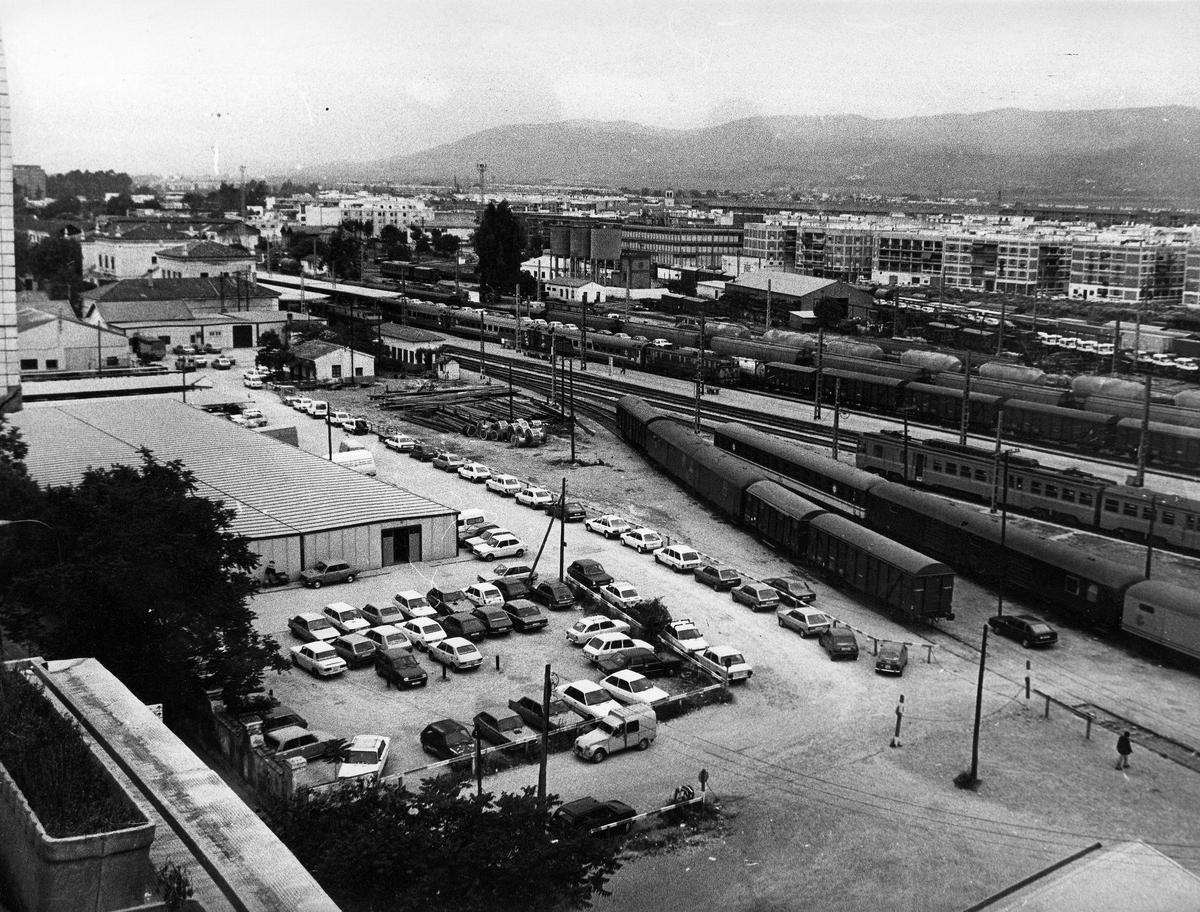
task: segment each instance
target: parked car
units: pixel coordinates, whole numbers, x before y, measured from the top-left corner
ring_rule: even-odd
[[[492,474],[486,481],[486,488],[505,497],[514,497],[524,486],[522,481],[514,476],[503,474]]]
[[[347,664],[337,653],[333,646],[326,642],[312,642],[290,648],[292,664],[319,677],[328,677],[340,674],[346,670]]]
[[[438,621],[447,637],[456,637],[471,640],[482,640],[488,630],[481,620],[473,614],[468,612],[462,612],[441,616]]]
[[[608,514],[585,520],[585,529],[601,535],[607,539],[617,538],[631,529],[631,524],[621,516],[612,514]]]
[[[461,589],[443,589],[434,586],[426,594],[426,599],[440,617],[452,613],[472,610],[474,604]]]
[[[512,534],[497,536],[489,543],[485,543],[473,547],[473,553],[482,560],[490,562],[499,558],[516,557],[521,557],[526,553],[527,547],[523,541]]]
[[[615,699],[625,704],[638,703],[652,705],[669,699],[669,694],[664,690],[656,686],[645,676],[635,671],[627,669],[608,674],[600,683]]]
[[[602,600],[622,610],[629,609],[643,600],[637,588],[627,581],[616,581],[602,586],[598,590],[599,595]]]
[[[535,486],[528,486],[523,488],[515,494],[515,500],[527,506],[537,509],[541,509],[551,502],[552,495],[547,489]]]
[[[417,446],[417,441],[413,438],[409,436],[401,434],[393,434],[383,439],[383,443],[386,448],[396,452],[410,452]]]
[[[696,653],[708,648],[709,644],[696,624],[690,618],[682,617],[673,620],[664,626],[662,633],[664,639],[669,643],[684,652],[691,653]]]
[[[574,753],[581,758],[597,763],[603,762],[608,755],[633,748],[647,750],[656,739],[657,721],[655,710],[651,706],[640,703],[632,703],[628,705],[620,705],[599,721],[595,728],[577,737],[574,746]]]
[[[898,676],[902,675],[908,663],[909,657],[907,645],[902,643],[891,641],[884,641],[879,643],[875,664],[876,672],[892,673]]]
[[[548,514],[567,522],[583,521],[586,516],[586,511],[583,505],[576,501],[567,501],[565,511],[559,503],[559,498],[552,495],[551,501],[545,505],[545,509]]]
[[[491,472],[489,467],[480,463],[468,462],[458,468],[457,473],[460,477],[473,483],[481,484],[488,480],[491,476]]]
[[[529,594],[529,581],[526,579],[513,579],[506,578],[495,580],[492,584],[497,588],[506,603],[507,602],[524,598]]]
[[[331,642],[337,654],[346,662],[349,668],[361,667],[372,663],[376,649],[375,643],[364,635],[353,633],[340,636]]]
[[[485,541],[490,533],[501,533],[510,531],[501,527],[496,522],[483,522],[472,526],[461,529],[458,533],[459,544],[465,546],[468,550],[475,544]]]
[[[421,617],[432,617],[437,613],[424,596],[414,590],[407,590],[396,593],[393,597],[394,602],[406,619],[411,619]]]
[[[613,577],[605,571],[603,567],[598,561],[587,558],[573,560],[566,570],[566,575],[586,588],[594,591],[607,584],[613,582]]]
[[[428,679],[427,674],[410,651],[403,650],[395,650],[388,652],[377,652],[374,661],[376,674],[384,678],[387,683],[398,688],[424,686]]]
[[[430,462],[436,457],[439,452],[436,447],[418,441],[408,453],[409,457],[417,460],[421,462]]]
[[[630,627],[628,623],[602,615],[590,615],[578,619],[566,632],[566,640],[575,645],[582,645],[599,633],[611,631],[629,632]]]
[[[211,365],[214,369],[223,370],[229,370],[233,365],[233,361],[223,356],[219,356],[212,361]]]
[[[342,422],[342,427],[345,432],[358,436],[365,435],[370,432],[370,426],[368,420],[364,417],[360,416],[356,416]]]
[[[544,723],[542,701],[540,696],[523,696],[516,700],[508,700],[508,707],[515,712],[534,730],[540,732]],[[551,698],[549,705],[549,731],[579,724],[579,717],[566,702],[558,698]]]
[[[732,601],[748,606],[755,612],[774,609],[780,604],[779,594],[773,587],[759,583],[744,583],[731,590]]]
[[[492,568],[478,573],[476,578],[482,583],[494,583],[499,579],[519,579],[528,580],[537,578],[537,574],[529,564],[516,562],[505,562],[496,565]]]
[[[654,551],[654,561],[669,567],[676,572],[693,572],[701,563],[701,556],[697,551],[685,545],[671,545]]]
[[[304,641],[331,641],[338,636],[338,632],[323,614],[312,612],[306,612],[294,616],[288,621],[288,626],[293,635]]]
[[[528,597],[549,609],[553,610],[573,608],[575,604],[575,598],[569,587],[565,583],[558,580],[546,580],[537,583],[529,590]]]
[[[374,627],[397,624],[405,619],[397,604],[378,604],[368,603],[361,610],[363,617]]]
[[[365,631],[371,626],[358,609],[344,602],[334,602],[323,607],[322,612],[329,621],[341,634],[358,633]]]
[[[480,738],[494,745],[507,745],[525,741],[532,741],[534,733],[522,717],[509,708],[490,707],[474,715],[475,729]]]
[[[559,685],[555,690],[555,695],[568,705],[583,718],[603,719],[621,705],[602,687],[593,681],[585,679]]]
[[[528,632],[544,628],[548,625],[548,619],[533,602],[526,599],[505,600],[503,608],[510,620],[512,627],[521,632]]]
[[[624,546],[630,547],[639,553],[643,554],[655,551],[663,547],[663,541],[661,535],[657,532],[642,526],[641,528],[631,529],[621,535],[621,541]]]
[[[1025,647],[1054,645],[1058,640],[1058,634],[1049,624],[1032,615],[1021,614],[1019,615],[1000,615],[989,618],[987,622],[989,627],[997,633],[1019,641]]]
[[[364,637],[372,643],[375,652],[386,652],[396,649],[411,650],[412,645],[405,634],[396,626],[388,624],[370,628],[363,633]]]
[[[801,606],[789,608],[781,608],[776,612],[779,626],[794,630],[805,637],[822,634],[832,627],[832,619],[824,613],[811,608]]]
[[[488,636],[505,636],[512,632],[514,624],[512,619],[503,607],[481,606],[472,610],[472,615],[481,622]]]
[[[431,659],[460,671],[474,669],[480,667],[483,662],[483,656],[475,646],[468,640],[459,636],[449,636],[430,647],[429,654]]]
[[[414,618],[399,625],[401,630],[418,650],[426,650],[446,637],[446,633],[439,623],[428,618]]]
[[[329,412],[329,423],[341,427],[344,423],[344,422],[352,420],[352,415],[346,411],[338,410]]]
[[[264,383],[261,378],[253,377],[242,380],[244,387],[248,389],[261,389],[264,387]]]
[[[302,757],[307,760],[314,761],[328,755],[329,750],[337,744],[339,740],[329,733],[295,726],[284,726],[273,730],[264,734],[264,745],[268,750],[273,751],[280,757]]]
[[[465,464],[465,460],[461,455],[447,451],[440,451],[432,460],[433,467],[446,472],[456,472],[461,466]]]
[[[806,580],[796,577],[777,577],[764,580],[767,584],[775,589],[779,594],[780,601],[784,606],[791,607],[809,604],[816,600],[816,594]]]
[[[553,818],[560,821],[567,827],[577,830],[588,830],[620,823],[637,816],[637,812],[628,804],[614,799],[603,802],[588,796],[565,803],[554,812]],[[624,826],[616,826],[602,832],[616,834],[629,832],[631,824],[625,822]]]
[[[633,638],[627,632],[617,631],[607,631],[595,635],[585,643],[582,649],[583,655],[594,663],[602,657],[637,648],[653,648],[644,641]]]
[[[292,406],[294,410],[307,413],[312,403],[312,399],[305,396],[300,396],[293,399]]]
[[[471,730],[461,723],[452,719],[444,719],[429,724],[421,732],[419,740],[423,750],[438,759],[445,760],[471,756],[475,747]]]
[[[470,584],[463,592],[467,600],[477,607],[486,606],[492,606],[499,607],[503,605],[504,599],[498,588],[493,584],[485,582]]]
[[[327,401],[321,400],[312,400],[309,405],[306,411],[310,418],[324,420],[328,417],[329,411],[329,406]]]
[[[337,779],[341,781],[356,780],[360,779],[369,782],[375,782],[381,776],[389,755],[391,738],[379,735],[356,735],[349,743],[337,768]]]
[[[279,728],[290,726],[302,728],[308,728],[308,721],[296,711],[289,707],[282,704],[258,711],[252,714],[261,719],[261,730],[264,734]]]
[[[831,627],[820,635],[819,644],[829,655],[831,659],[846,658],[857,660],[859,653],[859,648],[853,631],[846,627]]]
[[[704,667],[711,672],[730,681],[747,680],[752,676],[753,672],[752,668],[739,651],[729,646],[711,646],[695,655],[696,660]]]
[[[325,585],[341,582],[352,583],[356,576],[356,571],[349,563],[342,561],[322,561],[317,562],[313,567],[301,571],[301,580],[305,586],[315,589]]]
[[[602,673],[606,675],[625,669],[636,671],[648,677],[673,677],[679,674],[684,663],[681,658],[673,653],[665,651],[657,652],[651,648],[636,647],[631,649],[618,652],[601,658],[595,663]]]
[[[735,569],[711,562],[703,564],[695,569],[694,574],[696,580],[711,587],[717,591],[731,589],[741,583],[741,574]]]

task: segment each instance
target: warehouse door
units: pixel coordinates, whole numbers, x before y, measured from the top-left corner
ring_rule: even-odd
[[[253,347],[253,327],[249,325],[235,325],[232,327],[233,337],[233,346],[236,348],[244,348]]]
[[[421,526],[411,526],[382,530],[381,535],[381,543],[382,549],[381,566],[389,566],[421,560]]]

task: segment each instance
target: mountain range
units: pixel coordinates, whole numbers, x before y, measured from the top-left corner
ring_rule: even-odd
[[[487,162],[489,183],[736,190],[778,188],[888,194],[928,194],[945,197],[974,196],[986,198],[1042,195],[1176,200],[1200,198],[1200,108],[1168,107],[1075,111],[1033,111],[1013,109],[892,119],[872,119],[854,115],[753,117],[696,129],[661,129],[624,121],[607,122],[584,120],[494,127],[426,150],[367,163],[338,167],[349,177],[419,182],[474,182],[477,162]]]

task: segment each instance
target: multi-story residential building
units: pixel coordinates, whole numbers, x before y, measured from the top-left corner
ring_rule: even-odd
[[[759,222],[747,223],[743,226],[742,256],[761,259],[765,268],[790,271],[795,268],[797,236],[797,229],[795,225]]]
[[[621,226],[621,240],[623,251],[649,254],[655,264],[671,266],[692,266],[702,268],[720,268],[723,256],[740,253],[742,245],[742,229],[730,226],[698,225],[678,227],[627,223]]]
[[[161,250],[194,240],[193,236],[181,229],[168,225],[143,224],[124,229],[118,229],[119,233],[94,235],[80,242],[84,277],[104,281],[139,278],[161,274],[158,254]]]
[[[13,182],[20,190],[26,200],[43,200],[47,194],[47,175],[41,166],[33,165],[13,165]]]
[[[1077,241],[1073,246],[1068,294],[1075,299],[1132,303],[1180,303],[1183,299],[1187,246],[1155,238],[1102,236],[1093,240]]]
[[[798,229],[796,247],[796,269],[805,274],[851,282],[856,282],[872,275],[875,250],[875,230],[869,227],[832,224],[802,225]]]
[[[309,227],[338,227],[344,220],[371,221],[374,235],[379,234],[385,226],[391,225],[403,230],[413,225],[434,224],[433,210],[420,200],[397,197],[356,196],[333,199],[300,200],[296,207],[296,222]]]
[[[1191,246],[1186,250],[1185,261],[1185,273],[1182,300],[1184,305],[1191,308],[1200,308],[1200,246]]]
[[[889,230],[877,232],[874,258],[871,276],[872,281],[883,284],[912,285],[932,285],[942,279],[944,236],[942,232]]]
[[[14,245],[13,180],[10,109],[4,50],[0,44],[0,413],[21,409],[20,360],[18,333],[16,276]]]

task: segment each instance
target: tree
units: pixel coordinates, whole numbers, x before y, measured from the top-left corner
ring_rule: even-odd
[[[82,285],[82,254],[79,241],[58,236],[47,238],[23,251],[18,250],[18,257],[24,257],[26,270],[31,273],[38,282],[48,284],[48,290],[52,299],[69,299],[73,306],[77,306]],[[21,263],[17,268],[21,272]]]
[[[507,202],[503,200],[498,206],[494,203],[489,203],[473,236],[474,249],[479,260],[480,284],[498,290],[515,288],[521,271],[522,254],[525,244],[525,234],[523,226],[511,211]]]
[[[549,912],[590,907],[593,895],[609,895],[604,885],[619,866],[620,839],[593,837],[571,829],[551,817],[558,798],[540,801],[531,787],[518,794],[463,795],[461,783],[440,778],[423,781],[416,794],[401,786],[384,786],[296,799],[275,809],[270,824],[306,868],[340,904],[357,907],[402,910],[439,909]],[[345,864],[346,847],[354,847],[355,865]]]
[[[179,706],[201,685],[221,687],[227,700],[259,687],[265,670],[287,668],[275,640],[256,632],[246,600],[252,589],[250,574],[258,560],[243,537],[230,531],[234,512],[214,500],[197,495],[194,475],[179,462],[161,462],[143,449],[141,465],[88,470],[78,484],[44,490],[32,516],[50,527],[53,533],[20,537],[13,557],[0,566],[0,624],[17,638],[33,643],[48,658],[95,656],[143,701]]]
[[[434,248],[437,254],[446,257],[454,257],[457,253],[461,243],[460,238],[452,234],[446,233],[442,233],[435,239]]]
[[[122,193],[107,200],[104,207],[104,211],[106,215],[124,215],[135,206],[132,199],[128,194]]]

